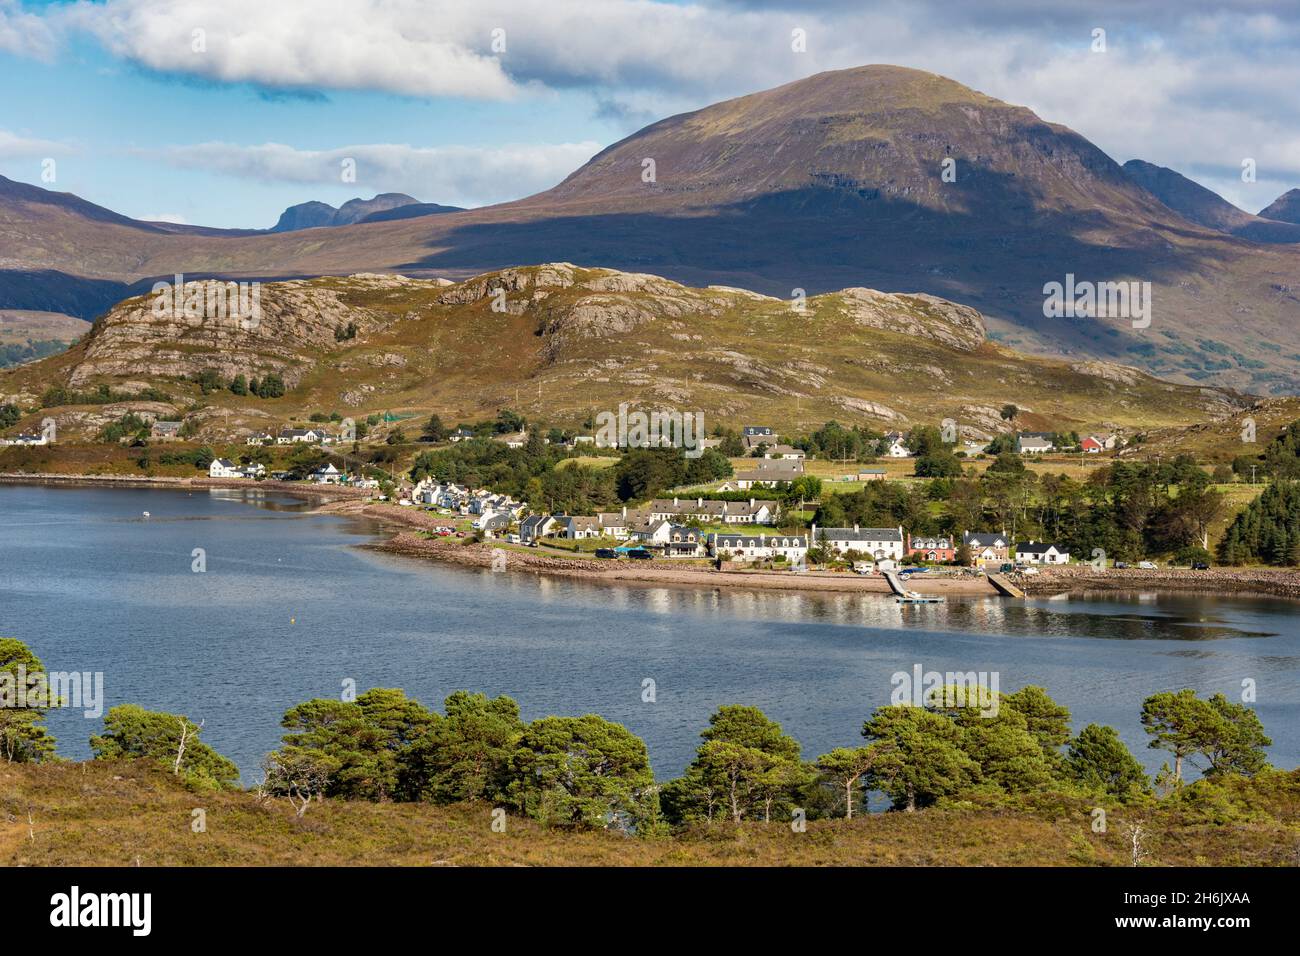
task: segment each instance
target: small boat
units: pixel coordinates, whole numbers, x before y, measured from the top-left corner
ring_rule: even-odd
[[[144,511],[143,510],[142,515],[145,519],[151,517],[150,512],[148,511]]]

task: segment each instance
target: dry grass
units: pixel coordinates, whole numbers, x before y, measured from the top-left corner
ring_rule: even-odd
[[[11,865],[263,866],[268,865],[971,865],[1127,865],[1124,812],[1112,812],[1107,834],[1093,833],[1085,804],[1066,801],[1019,813],[993,808],[876,814],[851,821],[811,821],[803,834],[784,824],[702,827],[676,837],[644,840],[603,833],[577,833],[544,829],[531,821],[510,815],[505,834],[491,831],[491,806],[473,803],[448,807],[332,801],[312,806],[301,819],[283,799],[260,802],[249,792],[190,792],[150,762],[91,762],[41,766],[7,765],[0,769],[0,863]],[[1285,865],[1295,853],[1296,833],[1279,820],[1235,826],[1174,826],[1148,821],[1151,864]],[[205,811],[206,833],[192,831],[195,809]]]

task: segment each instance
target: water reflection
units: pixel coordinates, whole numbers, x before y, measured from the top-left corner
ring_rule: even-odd
[[[304,513],[304,503],[249,488],[193,493],[114,489],[0,488],[0,633],[24,639],[52,668],[103,671],[108,705],[130,702],[208,720],[203,737],[254,776],[264,754],[279,744],[283,711],[312,696],[336,697],[343,677],[363,687],[399,687],[433,707],[458,688],[509,694],[519,701],[525,715],[600,713],[644,737],[660,779],[676,774],[689,762],[712,710],[725,702],[759,705],[803,744],[805,756],[860,743],[863,719],[890,699],[892,674],[920,663],[928,670],[998,670],[1005,691],[1037,683],[1071,709],[1075,731],[1090,722],[1110,724],[1151,771],[1160,765],[1139,723],[1142,699],[1156,691],[1183,688],[1240,696],[1243,678],[1259,682],[1258,711],[1274,743],[1269,755],[1281,767],[1300,763],[1300,630],[1294,602],[1226,596],[1132,592],[1014,601],[975,597],[934,605],[898,605],[888,595],[609,585],[583,580],[454,567],[357,548],[373,540],[373,523]],[[62,755],[82,758],[99,724],[64,710],[49,716]],[[645,677],[656,679],[659,700],[647,705],[640,694]],[[190,571],[194,547],[206,549],[207,573]],[[134,521],[147,509],[156,520]]]

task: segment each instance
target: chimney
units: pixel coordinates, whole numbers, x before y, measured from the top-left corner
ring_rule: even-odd
[[[697,508],[702,508],[703,498],[699,497],[697,500]],[[725,509],[725,503],[724,505],[724,511]]]
[[[857,523],[855,523],[853,527],[854,532],[855,534],[859,532],[859,527]]]
[[[675,509],[678,505],[678,498],[674,496],[673,503]]]
[[[622,508],[622,518],[625,520],[627,517],[627,507],[625,504]]]
[[[755,507],[755,499],[751,497],[749,500],[749,505],[751,509]]]

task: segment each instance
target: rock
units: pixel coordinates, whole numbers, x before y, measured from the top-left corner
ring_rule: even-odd
[[[819,308],[825,305],[841,308],[859,325],[930,339],[964,351],[972,351],[980,347],[987,338],[983,317],[977,310],[926,294],[893,294],[865,288],[850,288],[810,300],[809,306]]]

